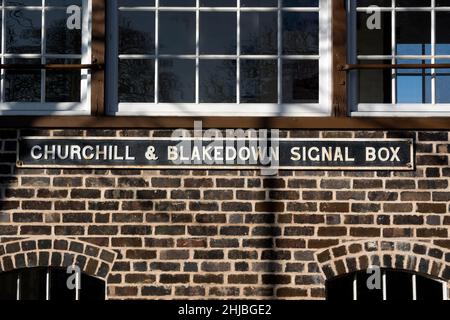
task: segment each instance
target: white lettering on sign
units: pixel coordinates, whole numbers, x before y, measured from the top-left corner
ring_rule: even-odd
[[[366,161],[371,162],[379,161],[384,162],[401,162],[399,155],[400,149],[400,147],[391,147],[389,148],[385,147],[377,149],[373,147],[366,147]]]
[[[323,148],[315,147],[308,148],[306,147],[295,147],[291,149],[291,161],[302,161],[325,162],[354,162],[355,158],[351,155],[349,147],[343,148],[339,147],[335,148],[331,147],[321,147]]]

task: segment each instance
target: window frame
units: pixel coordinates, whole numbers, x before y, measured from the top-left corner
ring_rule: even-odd
[[[392,65],[398,63],[398,60],[430,60],[433,65],[436,61],[443,58],[435,53],[436,43],[436,12],[450,12],[447,7],[436,7],[436,0],[430,0],[431,6],[427,7],[395,7],[395,0],[392,1],[392,6],[380,8],[382,12],[390,12],[392,24],[391,29],[392,46],[391,55],[387,56],[383,55],[364,55],[358,56],[357,51],[357,12],[363,12],[366,7],[362,7],[357,10],[357,6],[356,1],[346,0],[349,13],[347,21],[348,29],[348,60],[350,64],[358,64],[360,59],[365,61],[376,60],[391,60]],[[348,91],[349,111],[352,117],[408,117],[412,118],[429,117],[446,117],[450,116],[450,103],[436,103],[436,84],[438,69],[428,69],[431,77],[431,103],[400,103],[396,102],[397,96],[397,77],[394,75],[399,72],[392,68],[392,76],[391,83],[392,91],[391,95],[392,103],[359,103],[358,98],[358,71],[350,71],[348,74],[349,86]],[[430,23],[431,25],[430,35],[431,45],[431,50],[430,54],[423,57],[419,56],[397,54],[396,49],[396,14],[391,14],[399,12],[424,12],[431,15]],[[447,59],[450,64],[450,57],[445,55],[443,59]]]
[[[42,102],[43,97],[42,94],[45,90],[45,70],[42,68],[41,73],[41,102],[4,102],[0,103],[0,116],[8,116],[12,115],[17,116],[54,116],[63,115],[67,116],[82,115],[91,115],[92,80],[91,71],[87,69],[81,69],[80,92],[80,102]],[[82,0],[82,6],[81,55],[81,64],[86,65],[90,65],[92,61],[92,37],[93,33],[92,22],[92,0]],[[35,55],[39,55],[42,63],[45,64],[45,56],[49,55],[45,51],[46,32],[45,17],[44,13],[47,9],[46,0],[42,0],[41,5],[37,7],[29,6],[25,6],[25,8],[30,7],[34,10],[40,10],[42,14],[41,17],[41,53]],[[0,6],[2,17],[2,47],[5,48],[5,28],[6,24],[5,13],[5,8],[21,8],[17,6],[9,6],[3,5],[4,1],[2,1]],[[0,90],[0,94],[4,97],[4,82]],[[5,69],[1,70],[2,80],[5,76]],[[5,53],[1,55],[1,62],[4,63]],[[14,54],[7,54],[13,58]],[[66,56],[65,53],[60,56]]]
[[[239,103],[239,88],[237,92],[237,103],[198,103],[199,71],[198,65],[201,56],[199,52],[199,12],[204,12],[200,8],[200,1],[196,0],[196,10],[189,9],[185,11],[196,12],[196,52],[195,56],[196,66],[196,103],[157,103],[157,90],[158,70],[155,66],[155,103],[119,103],[118,98],[118,27],[117,0],[112,0],[108,5],[108,29],[115,30],[112,34],[113,39],[109,39],[107,53],[108,57],[107,68],[108,75],[106,84],[108,109],[107,114],[113,116],[151,116],[178,117],[182,116],[205,117],[228,117],[232,116],[249,117],[255,116],[260,117],[327,117],[332,115],[332,58],[331,54],[332,46],[332,17],[331,2],[327,0],[319,0],[319,8],[302,8],[301,12],[319,12],[319,84],[319,103],[289,104],[281,104],[282,94],[281,83],[282,77],[281,72],[283,57],[280,53],[282,49],[282,37],[278,36],[278,53],[276,59],[278,66],[278,103]],[[240,43],[239,34],[240,12],[257,12],[243,9],[239,6],[240,0],[237,1],[237,8],[232,7],[225,10],[217,10],[213,12],[237,12],[237,37],[238,53],[235,60],[238,64],[241,59],[239,55],[239,47]],[[278,13],[278,35],[281,31],[281,14],[285,9],[281,8],[282,0],[278,0],[278,6],[270,9]],[[156,13],[160,10],[158,6],[159,1],[155,0]],[[156,15],[154,24],[158,25],[158,13]],[[156,44],[156,61],[158,58],[158,44]],[[155,33],[157,36],[158,30],[155,26]],[[207,55],[211,58],[215,55]]]

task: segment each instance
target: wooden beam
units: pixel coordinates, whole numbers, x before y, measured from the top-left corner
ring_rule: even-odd
[[[347,99],[347,75],[345,72],[339,71],[340,66],[346,65],[347,59],[347,17],[345,5],[345,0],[333,0],[332,29],[332,35],[333,39],[332,43],[333,47],[333,105],[333,115],[337,117],[345,117],[349,115]]]
[[[106,35],[105,37],[106,27],[106,0],[92,0],[92,64],[105,65],[105,43]],[[91,115],[96,116],[101,116],[105,115],[105,73],[104,68],[92,70],[91,103]]]

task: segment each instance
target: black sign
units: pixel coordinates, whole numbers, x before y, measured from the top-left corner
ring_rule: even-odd
[[[82,168],[137,168],[160,169],[182,168],[193,169],[247,169],[266,168],[292,170],[414,170],[414,154],[413,141],[406,139],[384,139],[380,140],[356,139],[274,139],[269,141],[262,139],[213,139],[139,138],[39,138],[31,137],[21,139],[19,143],[19,153],[17,165],[21,167]]]

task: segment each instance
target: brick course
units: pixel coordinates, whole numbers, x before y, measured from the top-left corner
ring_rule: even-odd
[[[255,170],[131,170],[69,169],[20,169],[15,167],[16,151],[11,147],[21,135],[61,135],[65,130],[0,130],[0,270],[37,265],[64,265],[75,262],[82,263],[84,272],[107,280],[109,299],[236,298],[324,299],[325,295],[325,279],[364,268],[371,264],[422,272],[446,280],[450,279],[450,242],[448,229],[450,224],[449,153],[449,132],[305,132],[301,131],[283,132],[286,137],[360,137],[373,136],[386,138],[404,136],[416,138],[417,168],[412,172],[283,171],[274,177],[265,177]],[[105,134],[111,136],[167,136],[167,131],[119,131],[105,130]],[[83,136],[96,136],[98,131],[78,130],[72,134]]]

